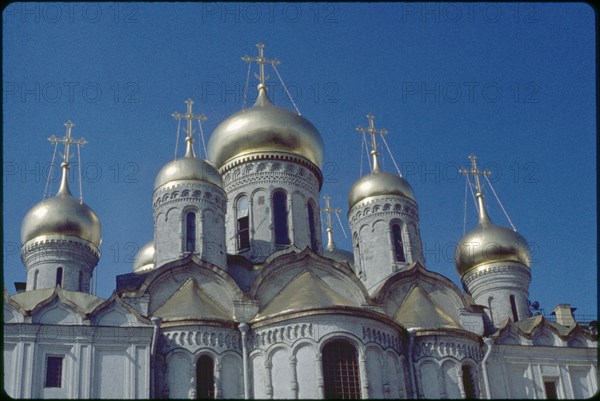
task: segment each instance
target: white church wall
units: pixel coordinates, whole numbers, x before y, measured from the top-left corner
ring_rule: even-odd
[[[221,385],[223,398],[228,399],[241,399],[244,397],[243,384],[242,359],[237,354],[230,352],[223,354],[220,362],[221,364]]]
[[[320,398],[319,391],[319,382],[317,378],[318,374],[316,374],[317,370],[321,370],[320,362],[317,358],[318,354],[318,350],[314,344],[310,342],[302,342],[293,349],[297,360],[296,364],[298,383],[298,399],[316,399]]]
[[[263,353],[256,353],[251,356],[251,373],[252,379],[253,399],[263,399],[267,398],[267,391],[266,387],[267,379],[266,375],[267,375],[265,364],[265,359]]]
[[[190,387],[190,376],[192,371],[191,358],[190,352],[182,351],[176,351],[167,357],[167,376],[168,394],[170,399],[175,399],[188,398],[188,394]]]
[[[382,359],[381,350],[374,346],[368,346],[365,351],[366,359],[366,365],[368,374],[369,386],[369,397],[379,399],[383,398],[383,375],[381,363],[382,363]]]
[[[462,398],[461,392],[460,392],[458,380],[459,380],[458,375],[457,369],[461,366],[455,361],[447,359],[442,364],[441,368],[444,381],[444,391],[447,398],[452,399],[457,399]]]
[[[435,361],[427,360],[418,365],[417,371],[419,398],[434,399],[439,399],[441,396],[441,379],[438,365]]]
[[[269,352],[269,356],[271,363],[271,379],[273,390],[273,399],[288,399],[293,398],[291,386],[291,382],[292,375],[290,363],[291,352],[289,348],[285,346],[277,346],[275,349]]]

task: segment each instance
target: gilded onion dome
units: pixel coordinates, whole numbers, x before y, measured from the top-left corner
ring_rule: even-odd
[[[457,245],[455,257],[455,263],[458,273],[462,276],[471,270],[483,264],[495,262],[518,262],[530,268],[531,262],[529,248],[526,240],[517,232],[505,227],[499,226],[491,222],[488,218],[480,219],[476,227],[465,235]]]
[[[208,159],[219,168],[236,157],[266,154],[292,154],[308,160],[320,168],[323,162],[324,147],[321,135],[311,122],[290,110],[278,107],[272,104],[267,94],[267,85],[261,84],[258,89],[258,95],[255,103],[252,107],[239,111],[222,122],[213,132],[208,143]]]
[[[63,163],[61,183],[56,196],[42,201],[29,210],[22,223],[21,230],[21,240],[23,244],[37,237],[59,235],[77,237],[87,241],[99,247],[101,243],[101,227],[99,219],[92,209],[84,203],[73,197],[68,186],[68,163]]]
[[[193,148],[193,139],[189,136],[186,140],[186,152],[184,157],[172,161],[163,166],[156,177],[154,188],[155,190],[164,185],[171,182],[183,180],[195,180],[208,182],[222,188],[223,184],[222,177],[212,164],[195,156]]]
[[[150,241],[143,246],[142,246],[135,256],[133,267],[133,271],[136,273],[143,273],[154,269],[155,266],[154,261],[154,256],[155,252],[154,241]]]
[[[531,261],[528,243],[519,233],[514,230],[494,224],[490,219],[483,201],[484,198],[479,179],[480,174],[488,175],[490,171],[478,170],[475,156],[471,155],[472,168],[470,170],[460,169],[465,174],[473,174],[475,178],[476,190],[476,197],[478,209],[478,222],[475,228],[466,234],[457,245],[455,256],[455,265],[458,272],[461,277],[473,269],[483,264],[497,262],[518,262],[530,268]]]
[[[384,135],[389,132],[385,129],[376,129],[374,123],[374,117],[370,112],[367,116],[369,123],[369,128],[364,128],[359,126],[355,129],[363,134],[371,134],[371,144],[372,170],[370,174],[362,177],[353,184],[348,196],[349,210],[359,202],[370,197],[382,195],[399,195],[410,199],[416,202],[413,190],[409,183],[401,176],[386,172],[381,169],[379,165],[376,138],[377,134]]]
[[[367,198],[380,195],[396,195],[403,196],[415,201],[415,198],[413,190],[409,183],[403,178],[395,174],[389,173],[376,166],[370,174],[362,177],[354,183],[349,193],[348,202],[350,209],[359,202]]]

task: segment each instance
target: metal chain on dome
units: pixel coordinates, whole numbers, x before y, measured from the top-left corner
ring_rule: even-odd
[[[43,199],[45,199],[48,195],[50,179],[53,174],[54,168],[54,164],[55,158],[58,142],[54,142],[54,148],[52,158],[50,165],[50,169],[47,178],[47,180],[44,192]]]
[[[400,177],[403,177],[390,149],[385,139],[385,135],[381,135],[381,137],[391,158],[394,165]]]
[[[177,158],[177,154],[179,137],[180,133],[181,125],[181,118],[178,118],[178,125],[176,137],[176,142],[174,156],[174,160]]]
[[[365,151],[368,155],[368,146],[366,142],[366,137],[363,133],[362,138],[361,151],[361,155],[360,170],[359,175],[362,176],[363,162],[363,156]],[[369,165],[370,170],[372,170],[371,160],[368,156],[367,158]]]
[[[206,145],[205,141],[204,134],[201,121],[199,120],[197,120],[197,121],[199,125],[199,133],[203,147],[204,151],[204,155],[206,159],[208,158]]]
[[[336,210],[335,214],[337,218],[345,238],[348,238],[342,223],[340,217],[339,218],[339,214]]]
[[[467,179],[468,181],[468,175],[465,175],[465,186],[464,205],[464,210],[463,229],[463,236],[465,235],[466,231],[466,225],[467,205],[467,192],[468,184]]]
[[[514,231],[516,232],[517,231],[504,207],[496,193],[491,183],[485,174],[484,176],[494,195],[507,219],[513,230]]]
[[[242,109],[245,109],[245,107],[247,100],[247,94],[249,82],[250,73],[251,65],[252,64],[248,63],[248,67],[245,85],[244,90],[243,100]]]
[[[472,184],[470,181],[470,179],[467,174],[467,179],[472,196],[475,207],[478,213],[479,213],[479,210],[475,195]]]
[[[80,203],[81,204],[83,204],[82,182],[81,166],[80,147],[81,147],[79,142],[78,144],[77,142],[78,165],[79,187]]]
[[[296,110],[298,115],[302,115],[301,114],[297,106],[288,90],[279,73],[275,64],[273,62],[272,66],[276,73],[286,93],[290,99]]]

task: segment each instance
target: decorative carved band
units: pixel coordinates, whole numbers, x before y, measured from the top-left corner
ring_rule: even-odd
[[[163,349],[166,351],[176,348],[186,348],[193,352],[200,347],[208,347],[219,348],[229,350],[241,351],[240,335],[235,332],[210,328],[210,330],[176,330],[163,332]]]
[[[363,334],[362,339],[366,342],[375,342],[380,345],[384,349],[391,348],[397,351],[397,352],[401,352],[401,343],[398,337],[392,334],[383,331],[368,327],[362,326]]]
[[[451,339],[447,339],[450,341],[445,341],[441,337],[439,340],[425,339],[416,342],[415,345],[414,356],[415,360],[424,357],[429,357],[442,358],[448,356],[452,356],[459,360],[466,358],[471,358],[477,361],[483,360],[484,352],[479,345],[479,344]]]

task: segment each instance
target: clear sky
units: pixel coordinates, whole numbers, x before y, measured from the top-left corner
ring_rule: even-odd
[[[386,139],[403,174],[414,188],[420,210],[420,225],[427,269],[443,274],[461,286],[453,264],[454,246],[463,235],[465,180],[457,171],[475,152],[482,167],[491,170],[494,187],[516,228],[531,243],[533,264],[530,294],[549,314],[558,303],[570,303],[580,314],[597,315],[597,241],[595,23],[593,10],[585,4],[495,3],[362,4],[316,3],[170,4],[152,3],[13,3],[3,10],[3,270],[5,287],[14,294],[13,281],[25,281],[25,270],[19,257],[21,221],[28,210],[43,198],[53,148],[46,138],[65,135],[64,122],[74,121],[73,137],[85,137],[90,143],[81,149],[84,201],[95,210],[102,223],[102,257],[96,269],[97,295],[106,298],[113,292],[117,275],[131,272],[134,252],[154,237],[151,199],[155,174],[174,156],[177,122],[170,114],[185,111],[185,99],[192,97],[195,110],[209,117],[203,126],[207,139],[219,122],[242,108],[247,66],[240,57],[256,55],[256,43],[265,42],[265,56],[281,60],[278,70],[303,115],[321,131],[326,148],[322,195],[331,194],[333,207],[338,207],[347,233],[347,192],[360,175],[361,138],[354,128],[367,125],[366,113],[374,113],[376,126],[390,131]],[[277,105],[293,108],[274,72],[270,70],[271,96]],[[490,191],[486,192],[490,215],[496,224],[509,225]],[[468,230],[475,225],[475,209],[469,193],[466,224]],[[335,238],[338,246],[349,250],[351,246],[336,223]],[[383,168],[394,171],[390,157],[384,157]],[[59,186],[55,179],[50,186],[53,195]],[[77,180],[70,186],[77,197]]]

